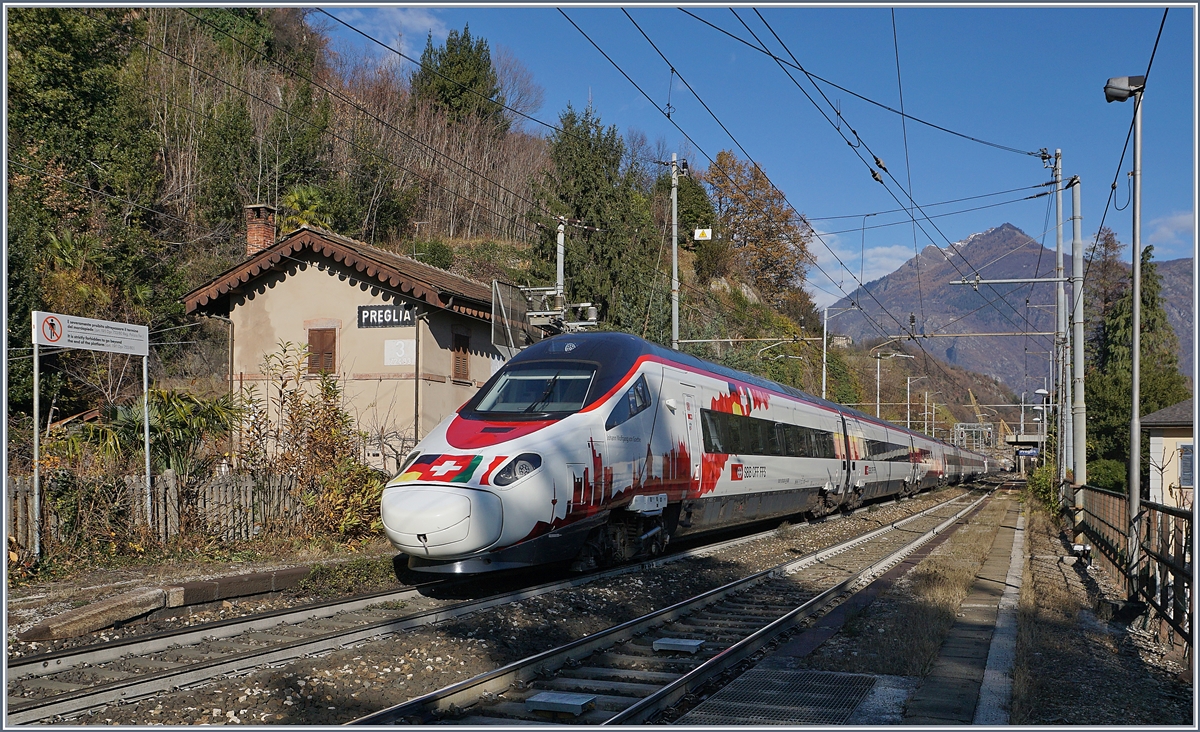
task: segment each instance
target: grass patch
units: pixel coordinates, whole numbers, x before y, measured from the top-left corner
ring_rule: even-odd
[[[384,590],[398,586],[393,567],[393,557],[362,557],[343,562],[316,565],[305,578],[296,585],[295,592],[300,595],[320,597],[333,597],[358,594]]]
[[[1008,501],[992,501],[971,523],[960,528],[945,542],[896,583],[891,590],[868,608],[849,619],[837,642],[825,644],[813,657],[813,663],[824,669],[861,673],[922,676],[928,673],[949,630],[956,620],[959,607],[973,585],[977,574],[989,554],[997,529],[1009,506]]]

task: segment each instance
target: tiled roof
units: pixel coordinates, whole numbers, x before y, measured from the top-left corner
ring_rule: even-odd
[[[1144,429],[1152,427],[1191,427],[1193,423],[1193,400],[1189,399],[1145,416],[1141,418],[1141,427]]]
[[[304,226],[284,237],[272,246],[259,252],[184,296],[183,300],[187,313],[225,311],[228,306],[220,304],[231,292],[242,287],[266,272],[284,270],[297,255],[307,249],[357,270],[368,280],[375,280],[382,287],[422,301],[432,306],[483,319],[491,319],[491,290],[490,286],[319,228]]]

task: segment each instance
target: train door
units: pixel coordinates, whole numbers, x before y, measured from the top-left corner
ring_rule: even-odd
[[[664,477],[670,487],[686,492],[693,483],[698,484],[700,476],[702,445],[698,394],[700,390],[698,386],[689,382],[691,377],[685,372],[664,368],[662,391],[663,401],[660,411],[660,418],[668,428],[668,441],[665,446],[661,442],[657,447],[668,455],[664,467]]]
[[[836,452],[840,460],[841,479],[837,484],[837,492],[843,493],[852,485],[852,469],[849,432],[844,415],[839,413],[838,418],[840,429],[836,445]]]
[[[606,451],[604,455],[605,468],[612,471],[614,491],[619,494],[630,488],[640,489],[648,480],[659,476],[658,467],[649,447],[658,416],[656,402],[661,401],[662,371],[658,365],[644,366],[641,374],[636,374],[610,408],[604,420]]]

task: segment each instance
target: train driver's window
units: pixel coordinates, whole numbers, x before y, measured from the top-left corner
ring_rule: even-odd
[[[618,401],[606,421],[605,427],[608,431],[621,424],[649,407],[651,400],[647,382],[643,374],[635,382]]]

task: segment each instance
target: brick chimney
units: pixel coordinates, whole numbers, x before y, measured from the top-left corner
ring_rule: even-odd
[[[246,227],[246,256],[250,257],[271,246],[275,243],[275,208],[266,204],[245,205]]]

